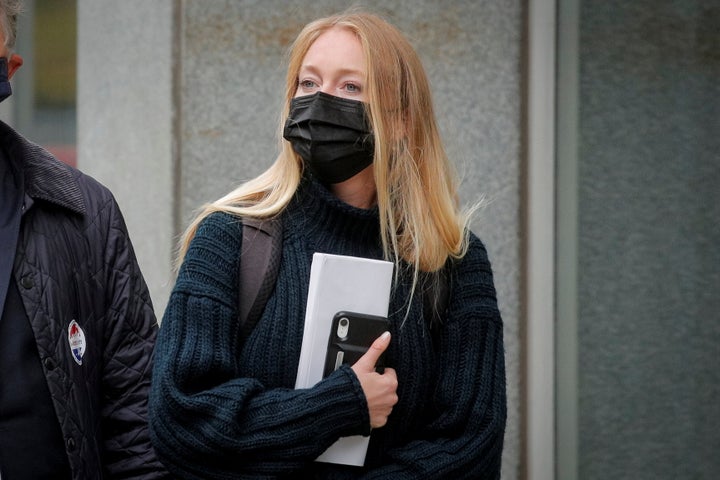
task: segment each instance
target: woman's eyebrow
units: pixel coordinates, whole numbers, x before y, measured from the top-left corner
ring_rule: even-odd
[[[362,77],[365,75],[361,70],[353,68],[341,68],[335,72],[341,75],[356,75]],[[301,73],[310,73],[318,75],[320,74],[320,69],[311,64],[302,64],[299,71]]]

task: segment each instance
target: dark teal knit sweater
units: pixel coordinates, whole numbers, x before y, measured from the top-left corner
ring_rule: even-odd
[[[321,186],[305,178],[284,215],[282,256],[276,287],[259,322],[247,339],[241,338],[238,320],[238,269],[243,229],[239,220],[222,212],[205,218],[189,248],[164,315],[156,347],[153,383],[150,398],[150,419],[153,441],[158,457],[180,478],[196,479],[265,478],[349,478],[426,479],[499,478],[506,413],[504,358],[501,323],[486,249],[473,234],[467,255],[453,265],[448,312],[440,328],[431,333],[423,316],[422,294],[416,295],[407,316],[409,284],[405,274],[394,288],[390,308],[392,341],[385,362],[397,370],[399,399],[385,427],[373,430],[365,467],[347,467],[312,461],[341,436],[370,433],[367,405],[360,385],[350,367],[343,367],[310,389],[294,390],[294,386],[302,337],[305,306],[312,254],[317,252],[381,258],[377,210],[360,210],[343,203]]]

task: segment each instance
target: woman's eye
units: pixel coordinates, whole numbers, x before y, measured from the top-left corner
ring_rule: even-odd
[[[359,86],[355,84],[349,83],[347,84],[346,84],[345,88],[348,92],[355,93],[359,93],[361,90]]]
[[[304,81],[300,81],[299,84],[302,88],[306,89],[310,89],[315,87],[317,85],[311,80],[302,80]]]

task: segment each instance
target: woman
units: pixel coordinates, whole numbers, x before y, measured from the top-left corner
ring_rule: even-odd
[[[282,150],[274,164],[265,172],[204,209],[187,230],[180,251],[182,263],[160,330],[151,396],[151,428],[157,455],[180,478],[499,478],[506,410],[502,325],[486,250],[478,238],[466,229],[467,217],[458,211],[455,182],[435,124],[427,78],[415,51],[396,29],[377,16],[355,12],[318,20],[306,26],[292,45],[287,78]],[[355,365],[341,367],[311,389],[293,389],[301,344],[310,265],[314,251],[391,260],[397,265],[390,307],[390,335],[382,335]],[[238,268],[243,239],[241,217],[279,217],[283,226],[282,249],[276,285],[257,324],[245,336],[238,325]],[[372,434],[363,468],[313,461],[341,436]],[[384,374],[374,372],[375,359],[386,349]]]

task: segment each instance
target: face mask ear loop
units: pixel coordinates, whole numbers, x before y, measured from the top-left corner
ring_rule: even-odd
[[[4,57],[0,57],[0,103],[7,98],[12,94],[12,90],[10,82],[8,76],[8,60]]]

